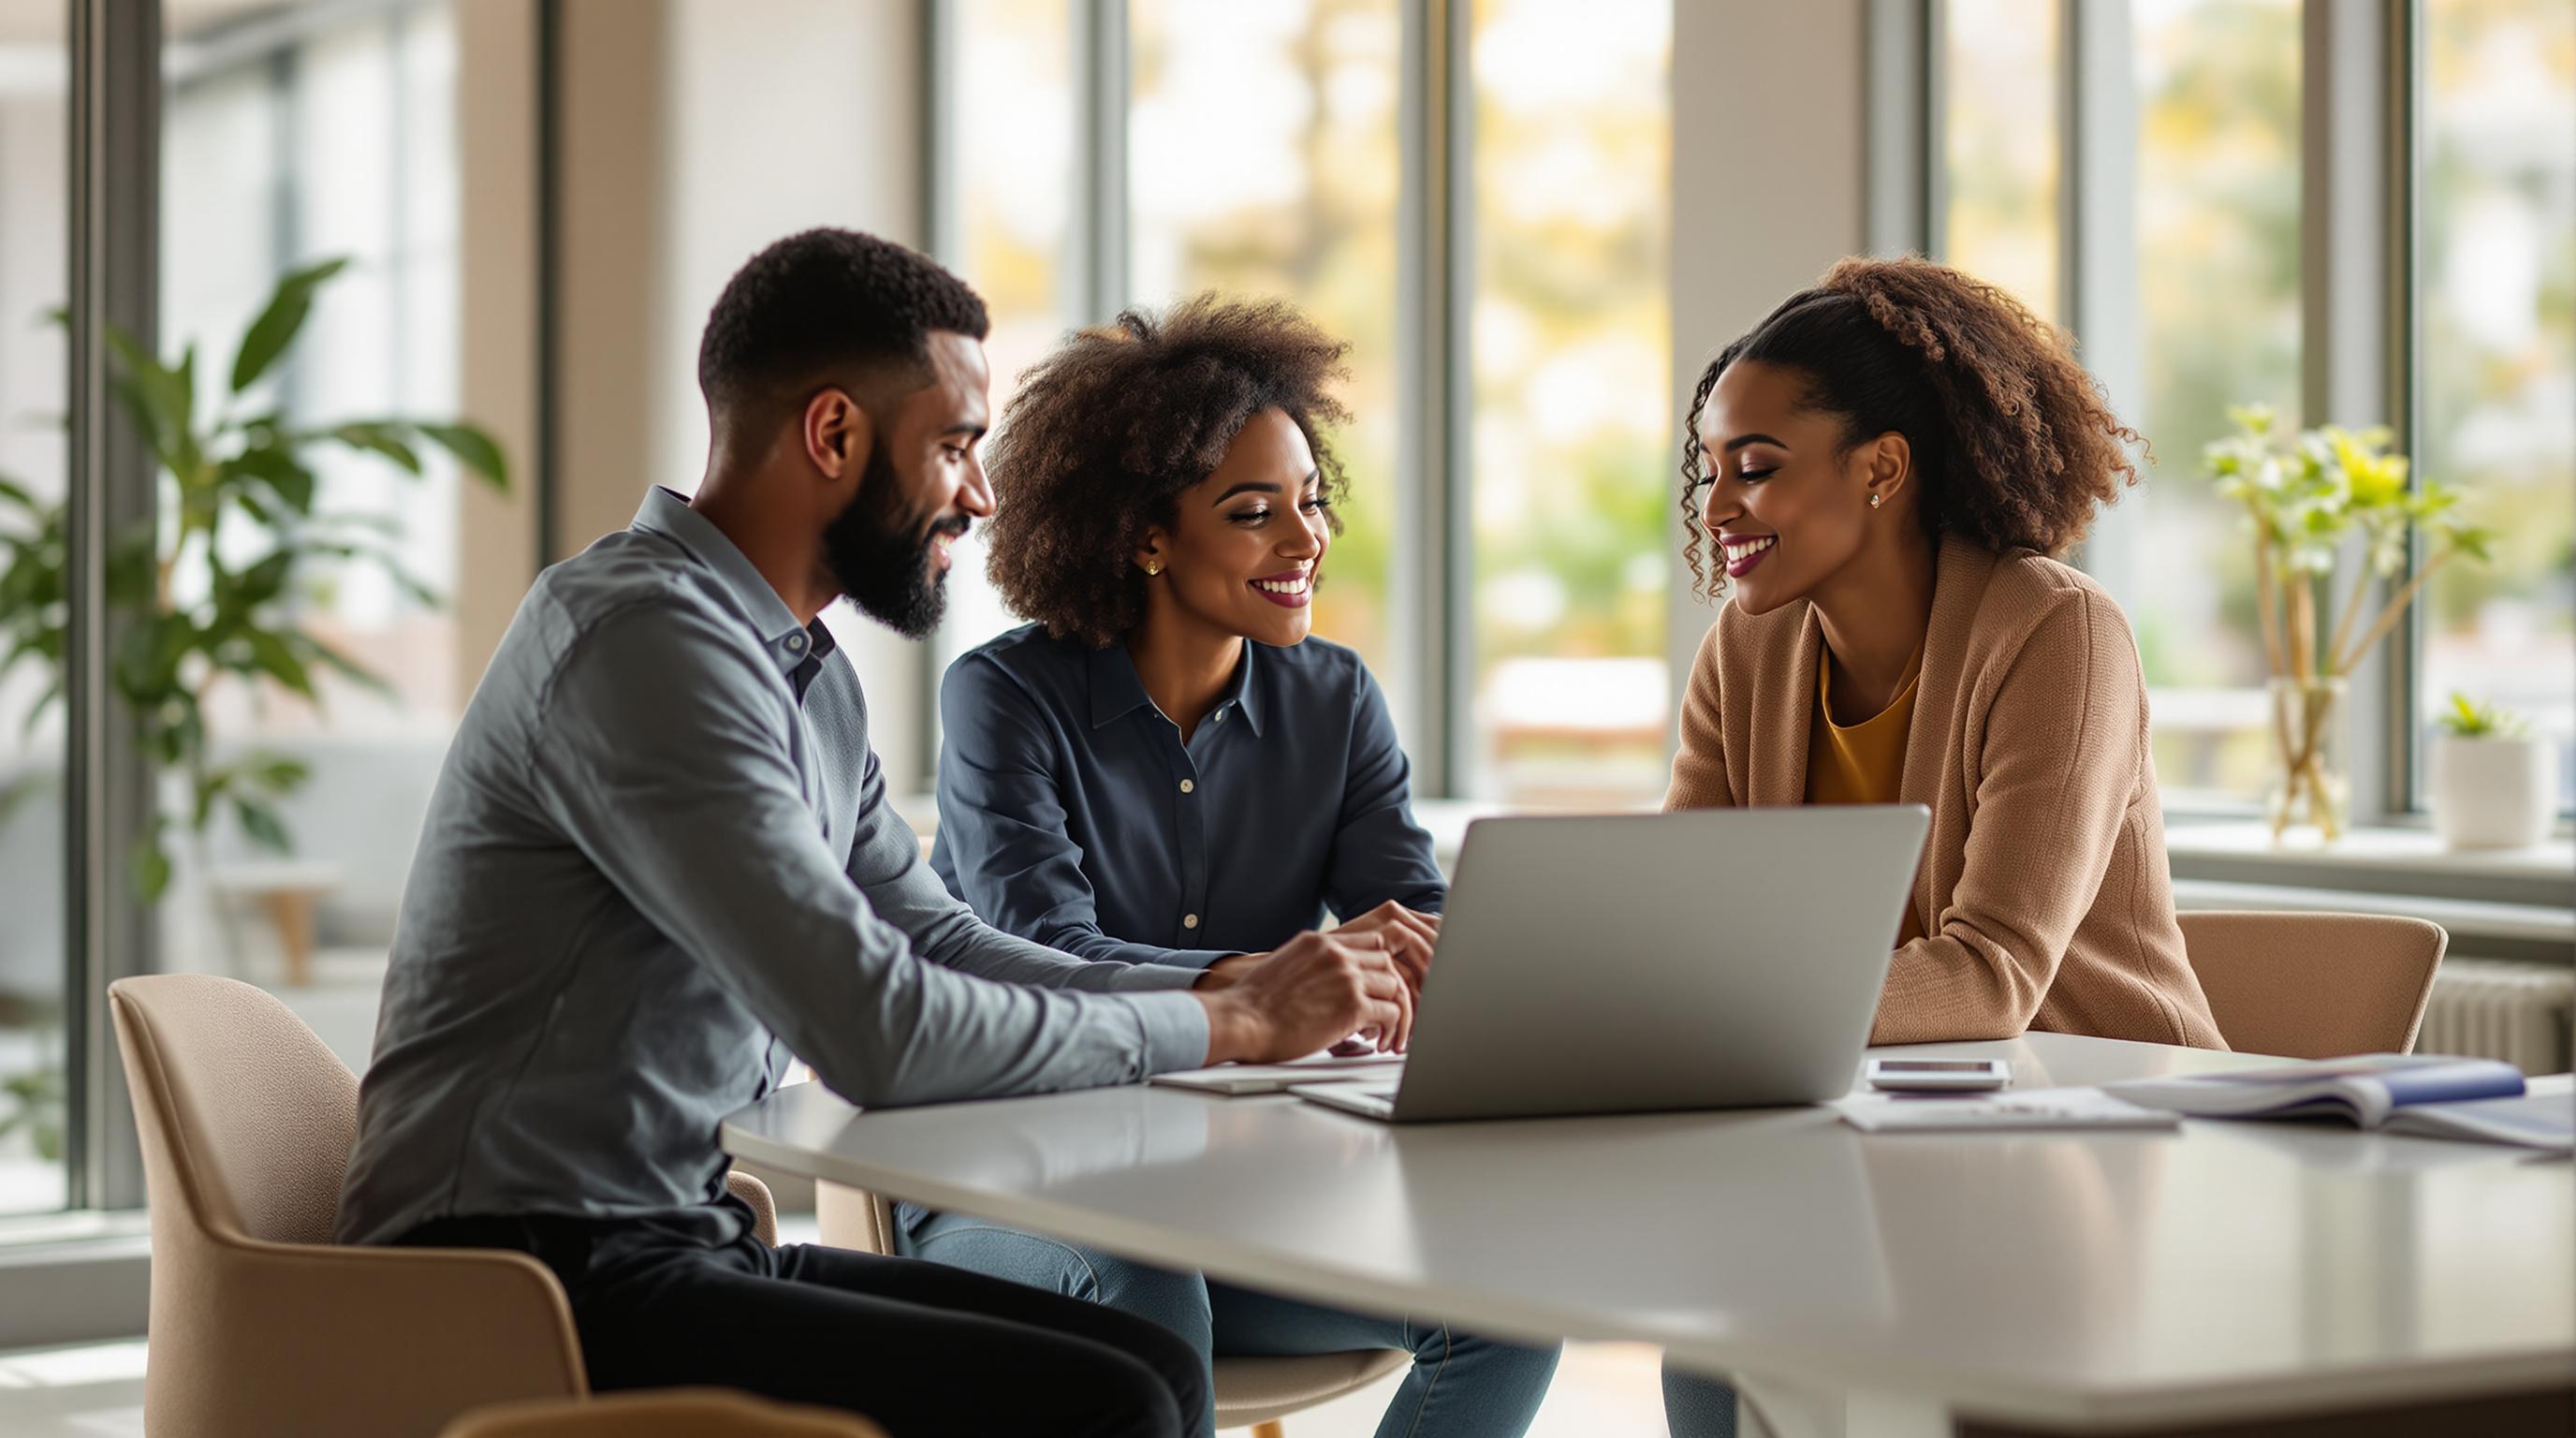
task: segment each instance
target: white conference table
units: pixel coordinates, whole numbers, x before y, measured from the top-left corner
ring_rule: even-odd
[[[722,1128],[727,1150],[756,1163],[1346,1307],[1428,1315],[1498,1337],[1645,1340],[1692,1366],[1771,1378],[1798,1392],[1841,1395],[1819,1417],[1854,1434],[1928,1434],[1993,1425],[2045,1432],[2135,1431],[2419,1405],[2454,1405],[2419,1432],[2488,1429],[2511,1415],[2456,1406],[2490,1396],[2541,1393],[2546,1415],[2576,1386],[2576,1165],[2500,1147],[2383,1137],[2317,1125],[2187,1122],[2180,1131],[1863,1135],[1821,1108],[1403,1126],[1383,1125],[1277,1096],[1228,1099],[1148,1086],[862,1113],[817,1084],[802,1084],[731,1116]],[[2280,1061],[2036,1032],[2009,1042],[1908,1047],[1906,1056],[2006,1057],[2023,1089]]]

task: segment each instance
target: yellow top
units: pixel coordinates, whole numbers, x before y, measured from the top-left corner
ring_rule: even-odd
[[[1809,742],[1805,797],[1808,804],[1891,804],[1899,801],[1905,753],[1920,666],[1919,649],[1896,696],[1882,712],[1851,727],[1833,722],[1829,700],[1832,659],[1829,653],[1818,655],[1819,684]],[[1898,939],[1900,946],[1924,933],[1909,900]]]

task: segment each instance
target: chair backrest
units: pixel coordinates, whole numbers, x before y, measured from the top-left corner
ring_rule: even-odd
[[[388,1438],[428,1438],[460,1413],[490,1402],[582,1394],[587,1386],[566,1296],[553,1273],[528,1255],[509,1251],[335,1246],[330,1242],[345,1168],[355,1137],[357,1085],[345,1065],[278,999],[239,981],[204,974],[128,977],[110,986],[111,1012],[133,1098],[145,1170],[153,1242],[145,1422],[148,1431],[222,1438],[361,1433]]]
[[[340,1059],[281,1001],[252,985],[210,974],[173,974],[126,978],[110,986],[110,1004],[143,1141],[143,1159],[156,1213],[175,1200],[192,1222],[217,1235],[289,1243],[330,1243],[346,1162],[355,1140],[358,1084]]]
[[[2234,1050],[2302,1058],[2411,1051],[2448,938],[2442,927],[2420,919],[2387,915],[2255,912],[2185,912],[2179,916],[2189,958],[2223,1037]]]

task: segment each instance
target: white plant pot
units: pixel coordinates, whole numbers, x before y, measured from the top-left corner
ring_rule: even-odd
[[[2557,787],[2555,743],[2545,739],[2466,738],[2441,732],[2435,736],[2431,757],[2431,802],[2435,827],[2447,846],[2456,850],[2534,846],[2547,838],[2554,819]]]

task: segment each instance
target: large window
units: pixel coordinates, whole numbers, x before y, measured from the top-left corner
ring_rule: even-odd
[[[65,1011],[64,727],[62,705],[48,699],[59,681],[59,656],[19,648],[63,614],[60,531],[44,522],[66,493],[66,444],[60,420],[67,394],[66,335],[45,317],[66,298],[69,66],[63,6],[16,9],[0,21],[0,216],[0,398],[0,631],[0,1216],[60,1209],[68,1201]]]
[[[1943,257],[2007,289],[2042,317],[2057,318],[2060,298],[2060,173],[2059,0],[1952,0],[1943,13],[1942,230],[1936,242]]]
[[[1077,213],[1081,183],[1075,160],[1077,72],[1073,0],[954,0],[949,17],[955,81],[940,90],[941,122],[954,156],[945,191],[948,260],[973,282],[987,303],[993,327],[986,347],[996,415],[1008,404],[1022,372],[1052,349],[1067,330],[1084,322]],[[937,668],[1016,623],[985,578],[983,535],[972,529],[953,554],[948,611],[936,643]]]
[[[1316,607],[1316,634],[1358,648],[1386,686],[1417,766],[1434,752],[1461,760],[1423,790],[1589,806],[1642,801],[1658,790],[1670,707],[1662,653],[1670,435],[1665,304],[1669,6],[1647,0],[1583,7],[1501,0],[1461,8],[1431,57],[1407,44],[1408,9],[1394,0],[1283,0],[1259,5],[953,0],[946,6],[944,252],[994,305],[996,394],[1067,325],[1102,321],[1125,303],[1159,307],[1204,290],[1289,300],[1350,345],[1349,424],[1333,435],[1352,483]],[[1453,250],[1413,258],[1434,284],[1467,267],[1465,343],[1404,323],[1419,297],[1399,292],[1408,243],[1436,212],[1453,219]],[[1455,171],[1405,149],[1407,105],[1429,108],[1435,68],[1466,139],[1467,166]],[[1474,575],[1467,608],[1431,635],[1402,634],[1408,580],[1430,573]],[[942,647],[950,655],[1008,622],[971,578],[957,587]],[[1440,485],[1399,468],[1407,434],[1464,433]],[[1398,527],[1408,500],[1436,492],[1461,511]],[[1123,133],[1117,154],[1086,154],[1051,137]],[[1125,50],[1110,58],[1081,26],[1107,15]],[[1408,413],[1404,372],[1414,364],[1439,376]],[[1466,676],[1454,711],[1437,702],[1449,673]]]
[[[2300,402],[2301,21],[2298,0],[2136,0],[2079,14],[2079,23],[2125,25],[2106,48],[2121,60],[2082,95],[2064,84],[2067,41],[2058,0],[1960,0],[1945,12],[1942,257],[2012,291],[2040,315],[2076,330],[2086,362],[2111,385],[2114,408],[2148,439],[2156,464],[2098,527],[2081,560],[2112,588],[2135,626],[2152,700],[2156,764],[2169,804],[2216,807],[2253,801],[2266,781],[2264,662],[2255,634],[2253,557],[2236,511],[2216,498],[2198,472],[2203,446],[2227,431],[2229,405],[2266,404],[2294,427]],[[2078,265],[2114,266],[2131,279],[2117,286],[2073,285]],[[2069,234],[2070,186],[2093,186],[2081,209],[2095,233]],[[2066,172],[2060,156],[2070,132],[2084,148],[2081,167]]]
[[[1941,40],[1942,197],[1934,238],[1944,258],[2000,283],[2072,330],[2119,412],[2148,438],[2157,463],[2100,525],[2080,559],[2111,587],[2134,623],[2153,702],[2155,757],[2169,807],[2216,812],[2259,800],[2270,764],[2249,535],[2201,474],[2205,445],[2229,431],[2229,405],[2267,406],[2280,426],[2367,422],[2378,415],[2302,414],[2312,365],[2353,358],[2305,354],[2308,244],[2329,243],[2341,265],[2374,253],[2370,236],[2315,236],[2300,212],[2314,144],[2304,112],[2306,30],[2319,20],[2363,24],[2370,6],[2327,14],[2295,0],[2137,0],[2091,8],[2038,0],[1952,0]],[[2502,534],[2492,567],[2452,564],[2429,586],[2412,686],[2358,732],[2418,745],[2431,708],[2455,689],[2517,707],[2565,743],[2576,735],[2576,635],[2570,635],[2571,546],[2576,540],[2576,12],[2559,0],[2424,0],[2412,29],[2421,168],[2410,177],[2392,145],[2388,185],[2418,190],[2415,366],[2388,355],[2416,398],[2415,472],[2468,486],[2470,501]],[[2347,77],[2346,93],[2370,91],[2376,75]],[[2406,811],[2416,797],[2392,790],[2386,808]],[[2352,755],[2353,765],[2386,769],[2377,753]],[[2337,124],[2387,124],[2355,113]]]
[[[2576,117],[2576,8],[2561,0],[2426,0],[2421,17],[2423,82],[2417,452],[2424,473],[2465,486],[2473,503],[2500,522],[2491,566],[2448,566],[2430,582],[2415,721],[2420,726],[2455,692],[2515,708],[2561,745],[2562,807],[2576,807],[2576,413]]]
[[[1521,803],[1591,805],[1649,800],[1662,790],[1671,691],[1663,649],[1668,575],[1670,333],[1667,299],[1670,5],[1654,0],[1570,6],[1554,0],[1480,0],[1471,39],[1475,108],[1472,470],[1475,667],[1473,793]]]
[[[1397,127],[1402,28],[1396,0],[1317,0],[1259,5],[1205,5],[1192,0],[1134,0],[1129,9],[1131,94],[1128,113],[1129,289],[1133,302],[1158,307],[1203,290],[1286,299],[1352,347],[1344,399],[1353,421],[1331,437],[1348,472],[1349,492],[1315,598],[1315,633],[1358,649],[1402,709],[1406,683],[1387,627],[1396,499],[1398,304],[1396,289],[1400,156]]]
[[[294,350],[241,404],[244,414],[275,407],[297,428],[320,429],[392,415],[450,419],[458,405],[458,216],[454,24],[445,0],[386,5],[170,6],[163,120],[161,332],[165,354],[195,341],[203,373],[218,373],[281,275],[330,257],[349,262],[318,294]],[[378,454],[329,443],[306,452],[318,480],[312,523],[333,527],[393,560],[300,566],[287,603],[295,623],[382,681],[381,687],[315,664],[316,703],[271,683],[228,675],[210,679],[202,696],[216,764],[285,760],[308,775],[273,806],[284,835],[264,835],[221,805],[205,830],[172,829],[173,881],[158,905],[160,960],[165,968],[228,973],[272,988],[355,1069],[366,1065],[383,967],[413,843],[447,739],[471,685],[445,604],[457,571],[460,476],[435,446],[419,445],[417,477]],[[217,554],[249,563],[300,521],[280,514],[272,525],[235,519],[217,536]],[[206,579],[186,566],[172,580],[184,604]],[[165,775],[165,810],[185,809],[181,787]]]

